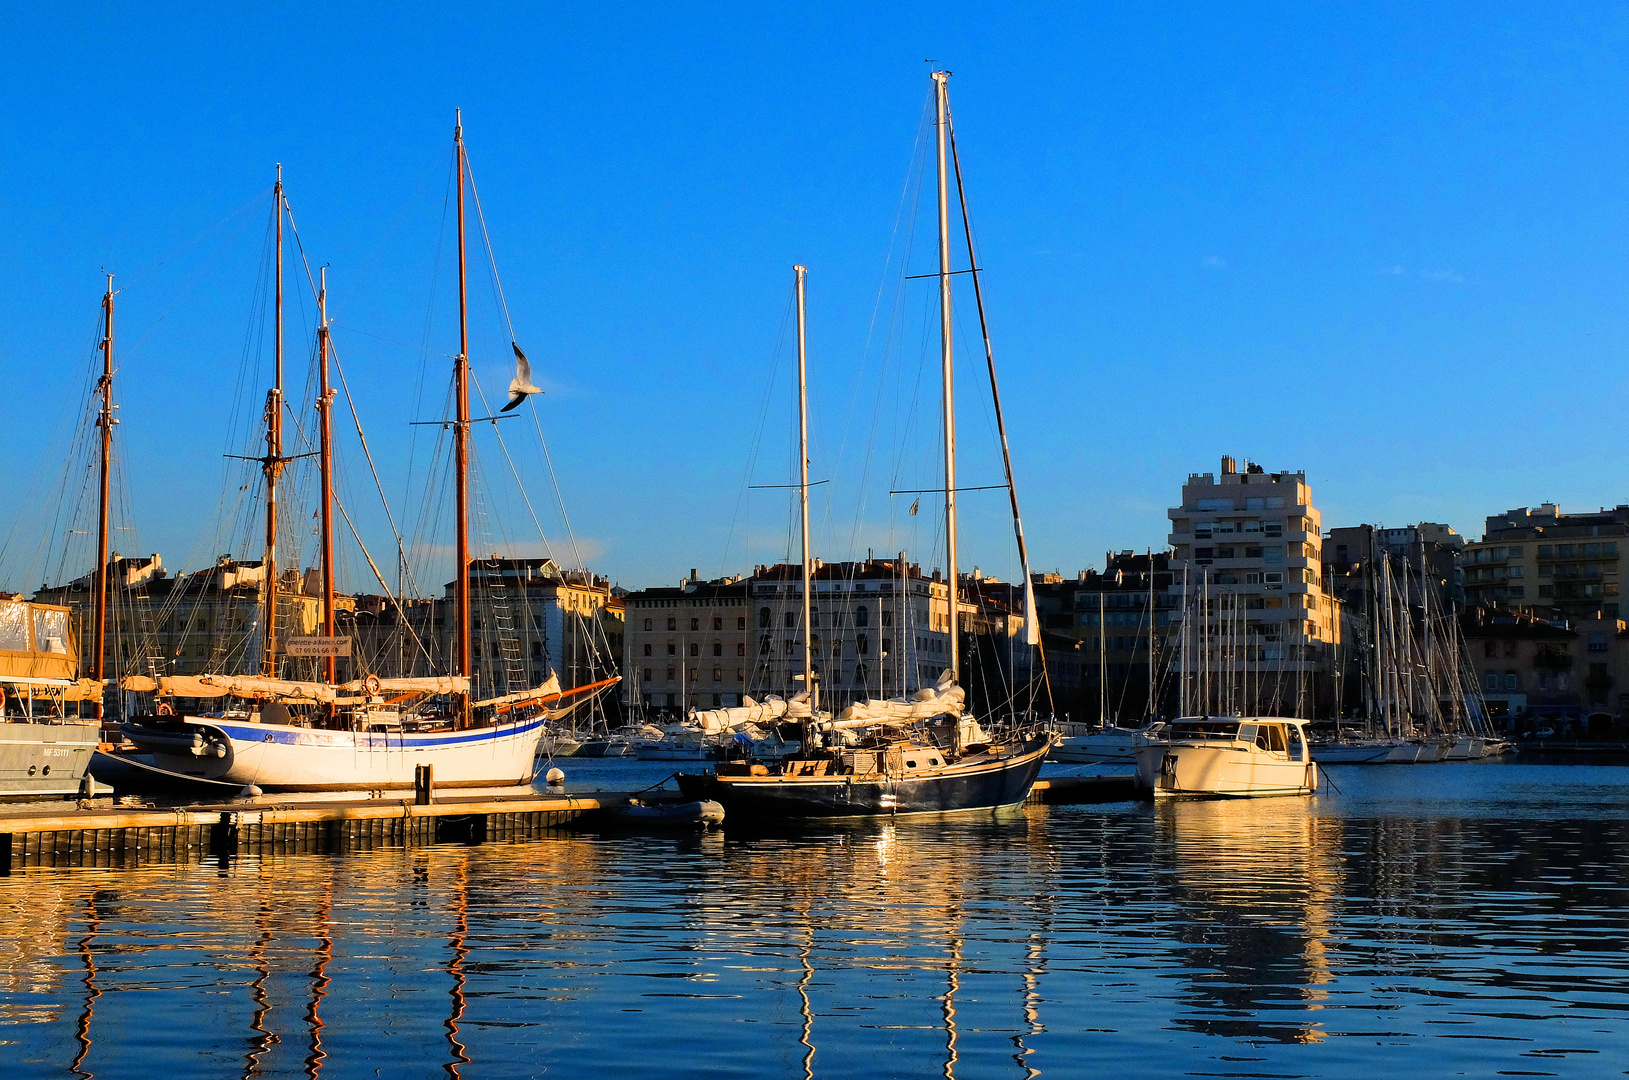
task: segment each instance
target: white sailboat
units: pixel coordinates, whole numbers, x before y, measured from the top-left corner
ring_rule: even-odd
[[[280,178],[274,189],[277,214],[277,297],[276,380],[268,410],[268,453],[263,460],[268,494],[265,653],[262,675],[134,676],[121,681],[127,691],[151,693],[158,702],[155,714],[125,725],[126,735],[163,770],[266,790],[380,790],[413,787],[419,767],[430,766],[435,784],[452,787],[524,784],[533,777],[536,754],[553,706],[571,694],[597,690],[615,679],[561,693],[557,682],[523,693],[472,702],[469,507],[470,376],[465,253],[465,195],[467,164],[460,120],[454,136],[456,164],[460,347],[454,362],[454,442],[457,525],[453,671],[445,675],[414,678],[367,677],[341,684],[337,680],[337,650],[328,653],[321,682],[278,679],[276,669],[275,570],[277,479],[286,461],[281,444],[282,332],[282,224],[287,207]],[[321,481],[321,564],[325,641],[337,642],[333,557],[332,398],[328,384],[329,339],[325,279],[318,297],[319,422]],[[231,697],[249,705],[218,715],[176,714],[173,702]],[[439,710],[413,711],[433,700],[446,702]]]

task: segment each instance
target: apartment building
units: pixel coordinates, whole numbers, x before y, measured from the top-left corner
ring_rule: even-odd
[[[1269,472],[1249,461],[1241,471],[1232,457],[1222,457],[1220,473],[1191,474],[1183,486],[1181,504],[1170,509],[1172,569],[1184,613],[1178,644],[1180,707],[1185,711],[1272,712],[1306,716],[1334,707],[1328,666],[1339,635],[1338,603],[1323,590],[1321,521],[1303,472]]]
[[[1614,617],[1594,615],[1579,620],[1549,619],[1510,609],[1475,607],[1462,614],[1460,622],[1489,714],[1509,735],[1530,736],[1547,729],[1556,738],[1622,738],[1629,730],[1629,625]]]
[[[1629,504],[1582,513],[1562,513],[1556,504],[1545,503],[1535,508],[1519,508],[1486,518],[1483,540],[1465,545],[1463,560],[1467,603],[1490,606],[1495,605],[1569,618],[1618,617],[1624,552],[1629,549]]]
[[[1104,570],[1081,570],[1073,580],[1056,575],[1037,575],[1034,585],[1045,628],[1057,635],[1066,635],[1074,642],[1074,691],[1062,708],[1079,720],[1134,721],[1152,710],[1168,715],[1174,703],[1171,675],[1175,668],[1173,652],[1180,597],[1174,586],[1169,553],[1106,552]],[[1149,657],[1153,649],[1155,693],[1150,698]],[[1048,641],[1049,671],[1053,645]]]
[[[623,598],[626,614],[623,647],[623,703],[651,712],[681,714],[690,707],[711,708],[739,705],[751,686],[752,659],[748,585],[740,575],[702,582],[695,569],[676,587],[660,587],[631,592]]]

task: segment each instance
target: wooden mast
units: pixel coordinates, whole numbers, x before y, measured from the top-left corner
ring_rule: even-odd
[[[454,434],[456,486],[455,674],[470,678],[472,671],[468,530],[469,380],[464,185],[466,163],[461,124],[461,109],[455,112],[455,145],[457,176],[457,237],[460,344],[454,367],[456,411]],[[471,699],[467,692],[455,696],[455,727],[471,727]]]
[[[115,422],[111,397],[113,381],[114,305],[113,274],[107,274],[107,290],[104,297],[104,337],[101,344],[104,357],[104,368],[96,388],[102,399],[97,422],[101,438],[100,463],[100,486],[93,616],[95,625],[92,676],[100,684],[105,678],[106,629],[109,586],[108,576],[112,438],[112,429]],[[104,694],[98,694],[94,714],[99,721],[104,717]]]
[[[818,703],[817,683],[812,662],[812,570],[809,505],[809,477],[805,299],[805,267],[798,265],[794,267],[795,277],[797,336],[799,428],[799,480],[802,557],[801,569],[802,578],[803,669],[811,716],[805,727],[803,745],[807,747],[810,742],[808,735],[813,729]]]
[[[940,283],[941,337],[945,472],[945,507],[948,598],[949,666],[953,679],[960,680],[956,492],[956,461],[949,221],[947,162],[948,112],[948,70],[932,73],[935,90]]]
[[[333,487],[332,406],[335,394],[329,383],[329,328],[326,313],[326,266],[321,271],[318,300],[319,390],[317,405],[319,417],[321,490],[320,531],[324,635],[331,639],[337,636],[333,555],[333,522],[332,517]],[[329,684],[337,683],[337,657],[331,653],[331,642],[324,661],[325,677]]]
[[[266,406],[266,429],[267,452],[264,462],[266,497],[265,548],[263,560],[264,590],[262,674],[269,677],[277,676],[276,660],[277,640],[276,626],[277,586],[276,547],[278,538],[277,487],[284,462],[282,453],[283,363],[283,190],[280,162],[274,187],[275,243],[275,280],[274,383],[268,394]]]

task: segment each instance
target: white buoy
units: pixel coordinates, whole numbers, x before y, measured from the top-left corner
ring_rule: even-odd
[[[251,784],[244,787],[240,793],[241,797],[252,798],[260,797],[263,793],[262,789],[255,785]]]
[[[561,769],[555,767],[548,770],[545,777],[547,783],[552,786],[562,785],[566,776]]]

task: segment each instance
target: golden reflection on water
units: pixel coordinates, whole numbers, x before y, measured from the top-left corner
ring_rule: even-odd
[[[1237,1010],[1241,1004],[1267,1004],[1251,990],[1294,982],[1305,1010],[1318,1011],[1329,995],[1325,987],[1334,979],[1335,959],[1330,947],[1335,915],[1345,887],[1341,852],[1345,832],[1341,819],[1319,814],[1314,800],[1294,798],[1250,800],[1163,800],[1155,806],[1155,848],[1170,869],[1173,889],[1191,927],[1221,931],[1221,964],[1196,957],[1194,967],[1218,966],[1233,977],[1224,983],[1195,979],[1195,999],[1209,995],[1216,1010]],[[1264,1021],[1245,1033],[1304,1042],[1318,1042],[1326,1036],[1317,1024],[1302,1024],[1287,1031]],[[1231,1021],[1228,1029],[1251,1028],[1251,1022]],[[1285,960],[1293,961],[1293,972],[1278,969]],[[1279,946],[1278,956],[1263,944]],[[1229,934],[1229,930],[1252,931],[1248,934]]]

